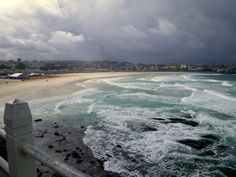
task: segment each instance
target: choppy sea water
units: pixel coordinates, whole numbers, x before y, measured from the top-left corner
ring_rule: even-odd
[[[236,75],[204,74],[175,73],[171,74],[160,74],[147,74],[140,76],[132,76],[115,78],[90,80],[75,84],[79,87],[83,87],[83,90],[77,92],[69,95],[39,100],[31,102],[31,107],[35,118],[42,118],[51,121],[57,120],[71,126],[88,125],[83,142],[90,147],[95,157],[105,161],[105,170],[116,172],[124,176],[146,177],[171,176],[236,176]]]

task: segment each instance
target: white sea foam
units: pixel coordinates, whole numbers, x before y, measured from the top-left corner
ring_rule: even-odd
[[[114,95],[115,98],[123,99],[125,103],[126,100],[132,101],[136,101],[137,103],[137,101],[148,102],[159,102],[166,103],[179,101],[177,100],[179,99],[172,96],[158,95],[149,94],[142,92],[137,92],[135,93],[125,93]]]
[[[89,103],[93,101],[89,99],[85,99],[79,98],[77,100],[77,98],[75,99],[66,100],[59,102],[60,103],[56,104],[55,109],[55,111],[60,111],[60,109],[66,106],[70,106],[72,105],[84,103]]]
[[[96,104],[97,103],[92,103],[89,107],[87,112],[88,114],[92,113]]]
[[[206,82],[217,83],[221,83],[222,86],[231,87],[232,87],[232,83],[231,85],[228,81],[224,81],[212,79],[205,79],[200,81]]]
[[[110,85],[122,88],[129,89],[137,89],[150,90],[154,90],[154,89],[156,86],[154,84],[150,83],[134,83],[120,82],[116,82],[116,80],[112,79],[104,79],[104,83],[105,82]]]
[[[150,79],[152,80],[150,81],[157,82],[159,83],[160,82],[168,82],[166,83],[171,82],[183,81],[184,80],[182,76],[183,75],[168,75],[166,76],[156,76]]]
[[[197,108],[201,107],[205,109],[213,110],[218,112],[233,116],[235,116],[236,112],[235,108],[236,106],[236,101],[234,97],[231,97],[215,91],[206,89],[204,90],[200,90],[193,92],[191,96],[189,97],[185,97],[181,99],[181,102],[188,105],[191,105]]]
[[[75,83],[76,86],[80,87],[87,88],[86,84],[83,82],[81,83]]]
[[[192,87],[187,86],[187,85],[180,84],[176,84],[173,86],[180,87],[181,87],[187,90],[196,91],[197,91],[197,89]]]
[[[185,103],[188,102],[190,101],[188,100],[192,100],[195,96],[196,91],[193,91],[191,95],[189,97],[185,97],[181,98],[181,102]]]
[[[96,88],[89,88],[87,89],[79,90],[79,91],[72,93],[73,94],[66,96],[68,97],[81,96],[81,97],[86,96],[97,93],[101,92],[102,91]]]
[[[134,93],[124,93],[117,95],[121,98],[125,99],[129,98],[128,99],[130,98],[145,99],[148,101],[150,99],[158,99],[159,97],[155,95],[148,94],[143,92],[138,92]]]
[[[198,80],[194,79],[193,79],[188,76],[190,75],[183,75],[183,78],[189,81],[194,81],[194,82]]]
[[[224,81],[223,80],[222,85],[228,87],[232,87],[232,83],[231,85],[228,81]]]
[[[197,89],[192,87],[186,86],[188,85],[178,84],[173,85],[176,87],[180,87],[185,89],[186,90],[191,90],[192,92],[190,96],[185,97],[181,98],[181,102],[188,102],[189,99],[193,99],[195,95],[195,93],[199,90]]]
[[[97,89],[93,88],[88,88],[90,89],[84,89],[77,92],[75,92],[70,95],[65,96],[64,99],[63,99],[57,103],[55,107],[55,111],[60,112],[60,109],[63,107],[65,107],[77,104],[88,103],[93,101],[90,99],[84,98],[87,96],[94,94],[96,94],[102,92]]]
[[[219,83],[223,82],[218,80],[212,79],[207,79],[203,80],[203,81],[215,83]]]
[[[184,114],[185,115],[191,115],[191,117],[196,117],[196,113],[197,114],[195,111],[191,110],[181,110],[180,112]]]
[[[203,76],[219,76],[224,74],[214,73],[208,73],[210,74],[204,73],[206,74],[202,73],[193,73],[195,74],[190,74],[190,75]]]
[[[95,157],[102,159],[106,159],[105,165],[105,169],[109,171],[117,172],[123,176],[130,176],[134,175],[142,177],[138,169],[129,170],[128,166],[136,166],[137,164],[150,163],[163,163],[161,159],[180,149],[187,151],[191,150],[187,147],[175,142],[179,137],[197,139],[198,137],[197,133],[202,131],[198,130],[194,135],[195,130],[188,126],[180,124],[174,124],[166,126],[166,124],[161,124],[150,119],[145,119],[145,117],[152,117],[157,115],[156,111],[152,109],[128,108],[124,109],[117,106],[106,105],[106,111],[104,105],[98,111],[99,116],[105,117],[105,121],[110,124],[104,129],[95,129],[91,126],[86,130],[84,139],[83,140],[92,150]],[[152,132],[135,132],[135,130],[130,131],[126,124],[127,120],[132,125],[148,125],[152,127],[156,127],[158,131]],[[130,156],[126,157],[121,153],[113,153],[118,142],[122,147],[122,151]],[[135,162],[131,162],[132,157],[133,158],[138,160]],[[107,158],[108,153],[112,158]],[[138,156],[141,159],[137,159]]]
[[[212,90],[204,89],[204,92],[211,95],[224,99],[231,101],[236,101],[236,98],[225,95],[222,93],[217,92]]]

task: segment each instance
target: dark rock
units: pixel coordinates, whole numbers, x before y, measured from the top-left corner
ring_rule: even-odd
[[[94,165],[95,163],[95,161],[90,161],[90,164]]]
[[[194,127],[198,126],[199,123],[195,122],[196,121],[189,120],[178,118],[169,118],[170,121],[165,123],[180,123]]]
[[[216,154],[214,152],[209,150],[210,151],[206,151],[200,154],[202,156],[214,156]]]
[[[57,150],[54,152],[58,153],[62,153],[62,151],[61,150]]]
[[[236,169],[231,167],[225,167],[227,166],[223,167],[218,167],[218,168],[225,176],[230,177],[235,177],[236,175]]]
[[[190,139],[185,139],[183,140],[178,140],[179,143],[189,146],[192,148],[199,150],[200,150],[214,143],[212,142],[214,141],[207,139],[194,140]]]
[[[144,131],[157,131],[157,129],[155,128],[146,126],[146,127],[143,128]]]
[[[49,145],[48,148],[51,149],[53,148],[53,145]]]
[[[184,114],[183,117],[188,118],[194,118],[189,114]]]
[[[127,122],[127,127],[134,131],[141,132],[153,131],[157,131],[157,129],[150,126],[142,122]]]
[[[217,152],[222,153],[226,151],[228,151],[232,149],[231,147],[223,144],[221,144],[217,146],[216,147]]]
[[[61,142],[66,140],[66,138],[64,137],[61,139],[55,141],[57,142]]]
[[[82,126],[81,125],[81,129],[84,129],[86,127]]]
[[[106,160],[102,160],[98,159],[97,162],[97,166],[102,169],[104,169],[104,166],[103,165]]]
[[[65,157],[64,160],[65,161],[69,160],[69,158],[67,157]]]
[[[39,172],[37,175],[37,177],[42,177],[43,173],[44,172]]]
[[[55,128],[59,128],[59,126],[57,125],[52,126]]]
[[[105,155],[108,157],[113,157],[111,155],[107,154]]]
[[[67,149],[64,149],[63,152],[67,152]]]
[[[75,162],[78,164],[83,162],[83,160],[81,159],[79,159]]]
[[[118,148],[122,148],[122,146],[118,144],[117,146]]]
[[[42,121],[42,119],[35,119],[34,122],[38,122]]]
[[[37,167],[37,173],[41,172],[40,171]]]
[[[38,138],[43,138],[44,136],[44,134],[42,132],[41,134],[34,136]]]
[[[62,177],[62,176],[56,173],[52,174],[52,177]]]
[[[77,152],[73,151],[72,152],[71,154],[72,158],[81,158],[81,157]]]
[[[66,157],[70,157],[72,155],[70,154],[66,154]]]
[[[163,121],[166,119],[160,118],[151,118],[151,119],[160,121],[158,120]]]
[[[59,128],[58,124],[55,122],[54,123],[53,127],[55,128]]]
[[[220,138],[215,135],[211,134],[208,134],[200,136],[207,139],[216,140],[220,140],[218,139]]]
[[[59,136],[60,134],[56,131],[54,134],[55,136]]]

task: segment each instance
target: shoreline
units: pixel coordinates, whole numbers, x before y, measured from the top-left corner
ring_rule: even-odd
[[[64,74],[60,74],[54,75],[57,77],[44,78],[40,79],[20,81],[18,80],[10,80],[0,79],[0,108],[4,106],[5,103],[16,98],[21,99],[25,101],[28,101],[41,98],[56,96],[61,95],[72,93],[81,90],[81,88],[75,85],[76,82],[80,82],[91,79],[109,78],[127,76],[140,75],[144,73],[132,72],[105,72],[103,73],[78,73]]]

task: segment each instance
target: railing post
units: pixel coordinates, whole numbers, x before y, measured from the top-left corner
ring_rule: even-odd
[[[7,153],[8,158],[9,168],[10,177],[35,177],[37,176],[36,165],[35,160],[21,151],[21,144],[24,143],[33,144],[33,137],[32,130],[33,132],[32,123],[32,117],[28,104],[25,102],[17,99],[10,103],[6,103],[4,114],[4,119],[6,135]]]

